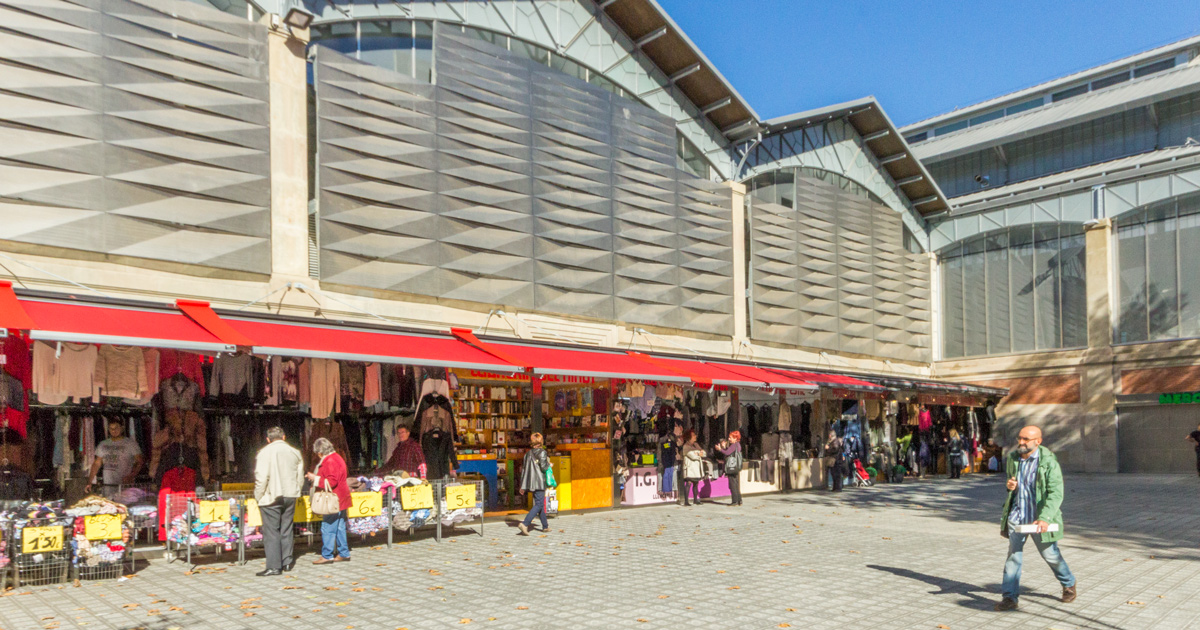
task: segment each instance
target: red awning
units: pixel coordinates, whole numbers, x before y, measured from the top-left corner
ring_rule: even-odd
[[[767,370],[804,381],[824,386],[873,391],[883,391],[888,389],[879,385],[844,375],[808,372],[765,366]]]
[[[492,341],[481,341],[479,346],[500,357],[508,357],[517,362],[521,367],[530,369],[534,374],[674,382],[688,383],[692,380],[689,376],[667,368],[650,364],[622,351],[609,351],[597,349],[579,349],[529,346]]]
[[[387,331],[255,320],[234,319],[227,316],[223,320],[236,332],[255,341],[251,351],[256,354],[387,363],[401,363],[419,366],[480,369],[496,372],[516,372],[522,369],[449,336],[412,334]]]
[[[34,323],[17,298],[14,292],[10,281],[0,281],[0,330],[14,329],[27,330],[34,328]]]
[[[751,365],[718,363],[711,364],[720,368],[760,382],[771,388],[797,390],[814,390],[818,387],[810,382],[798,378],[792,377]]]
[[[22,299],[20,302],[32,321],[30,337],[35,340],[166,348],[214,353],[236,351],[235,345],[224,342],[178,311],[172,310]]]
[[[192,300],[176,300],[176,307],[192,320],[225,343],[238,346],[253,346],[254,342],[233,329],[212,310],[208,302]]]

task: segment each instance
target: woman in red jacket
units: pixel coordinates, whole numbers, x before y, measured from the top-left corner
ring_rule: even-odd
[[[350,554],[347,531],[348,527],[347,511],[352,505],[351,497],[347,482],[348,470],[345,461],[335,450],[331,441],[325,438],[318,438],[313,445],[313,451],[320,459],[315,473],[307,473],[306,477],[311,480],[316,491],[329,490],[337,495],[340,511],[334,514],[323,515],[321,527],[322,539],[322,558],[315,560],[313,564],[350,561]]]

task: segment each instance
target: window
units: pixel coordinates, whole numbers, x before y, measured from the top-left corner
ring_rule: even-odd
[[[956,122],[935,129],[934,134],[938,136],[943,135],[967,128],[969,122],[966,120]]]
[[[1137,68],[1133,69],[1133,74],[1134,78],[1139,78],[1154,73],[1170,69],[1175,66],[1176,59],[1172,57]]]
[[[1155,203],[1117,218],[1117,228],[1119,313],[1115,338],[1116,343],[1128,343],[1200,336],[1200,275],[1194,271],[1200,268],[1200,192]]]
[[[1057,102],[1078,96],[1088,92],[1088,84],[1084,84],[1054,93],[1051,98],[1053,102]]]
[[[1005,113],[1003,109],[990,112],[974,117],[969,120],[969,125],[974,126],[1004,117]]]
[[[1097,90],[1121,83],[1129,80],[1129,72],[1125,71],[1111,76],[1093,81],[1091,85],[1091,90]]]
[[[929,133],[928,131],[906,137],[905,141],[911,144],[922,142],[928,139]]]
[[[1081,226],[1066,224],[1041,224],[1034,226],[1017,226],[978,237],[941,252],[940,263],[942,286],[943,356],[948,358],[1082,347],[1087,345],[1086,278],[1084,240]]]
[[[1005,115],[1007,116],[1012,115],[1040,107],[1045,103],[1043,97],[1039,97],[1016,105],[1008,106],[1005,110]]]
[[[925,251],[921,244],[908,228],[907,226],[903,226],[903,247],[908,253],[915,254],[923,254]]]

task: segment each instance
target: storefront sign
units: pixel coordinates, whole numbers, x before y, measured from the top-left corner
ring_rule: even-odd
[[[113,514],[98,514],[96,515],[90,515],[85,517],[85,537],[89,540],[118,540],[122,539],[122,516]]]
[[[434,507],[432,490],[432,486],[427,483],[414,486],[406,486],[400,487],[400,495],[402,510],[409,511],[424,509],[431,509]]]
[[[1192,393],[1185,392],[1183,393],[1164,393],[1159,395],[1159,405],[1166,405],[1189,404],[1200,404],[1200,391]]]
[[[660,496],[657,471],[655,467],[632,468],[625,483],[622,504],[627,505],[640,505],[673,502],[677,499],[674,492],[664,496]]]
[[[352,506],[348,513],[348,518],[376,517],[382,515],[382,494],[378,492],[357,492],[351,494]]]
[[[920,394],[918,397],[918,403],[926,405],[941,405],[967,407],[981,407],[985,405],[983,400],[972,396],[952,394]]]
[[[445,487],[447,507],[451,510],[470,508],[476,506],[476,489],[474,484],[451,486]]]
[[[262,527],[262,522],[261,513],[257,501],[254,499],[248,499],[245,504],[245,527]]]
[[[198,504],[198,515],[197,519],[199,523],[229,522],[231,518],[229,502],[224,500],[218,501],[200,501]]]
[[[500,373],[469,369],[453,368],[452,372],[461,380],[479,380],[525,382],[531,382],[532,375],[525,373]],[[542,382],[552,384],[593,384],[598,380],[594,377],[554,375],[537,375]]]
[[[21,530],[22,541],[21,554],[31,554],[61,551],[63,547],[63,526],[49,526],[47,527],[26,527]]]

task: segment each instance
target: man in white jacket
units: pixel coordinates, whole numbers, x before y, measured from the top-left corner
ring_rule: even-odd
[[[266,569],[255,574],[259,576],[277,576],[293,568],[293,523],[296,501],[300,497],[304,478],[303,460],[300,451],[286,443],[284,431],[279,427],[272,427],[266,433],[267,445],[260,450],[256,458],[255,483],[255,497],[261,513],[263,538],[266,557]]]

